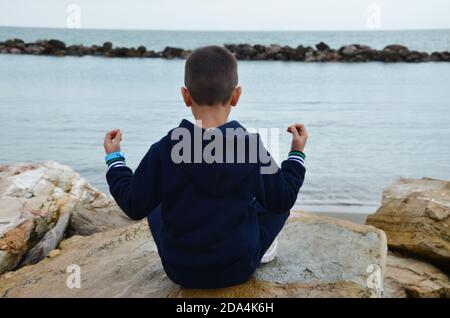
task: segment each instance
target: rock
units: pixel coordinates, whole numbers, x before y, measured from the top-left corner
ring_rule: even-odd
[[[341,60],[342,58],[337,52],[333,50],[329,50],[326,54],[326,61],[332,62],[336,62]]]
[[[439,52],[433,52],[430,57],[431,61],[436,62],[441,61],[441,53]]]
[[[357,55],[353,57],[348,60],[350,62],[366,62],[370,60],[366,57],[368,56],[362,55]]]
[[[387,52],[383,52],[382,59],[382,61],[389,63],[396,62],[401,62],[402,60],[402,58],[397,52],[393,51],[385,51]]]
[[[273,60],[282,61],[287,61],[288,59],[288,58],[284,52],[280,52],[275,54],[274,54],[272,58]]]
[[[384,55],[384,61],[387,62],[399,62],[403,60],[406,60],[409,55],[411,54],[408,48],[404,46],[400,45],[387,45],[382,51]],[[412,60],[408,61],[411,62]]]
[[[339,51],[340,54],[345,56],[347,57],[351,57],[355,56],[358,52],[358,48],[354,45],[348,45],[350,46],[345,46],[340,48]]]
[[[66,54],[64,50],[56,50],[53,54],[53,56],[57,56],[62,57],[60,56],[65,56]]]
[[[66,44],[63,42],[59,40],[52,39],[48,41],[48,45],[56,49],[62,50],[66,49]]]
[[[339,49],[337,53],[342,56],[342,59],[351,62],[362,62],[367,61],[369,60],[369,56],[372,54],[373,50],[369,46],[354,44],[352,45],[344,46]]]
[[[137,50],[135,48],[131,48],[127,50],[126,57],[141,57],[142,54]]]
[[[316,50],[323,51],[330,49],[330,48],[326,43],[322,42],[319,43],[314,46],[318,49]]]
[[[170,59],[177,58],[181,58],[184,50],[180,48],[168,47],[166,47],[162,52],[162,56],[165,58]]]
[[[61,216],[59,217],[58,221],[54,227],[45,234],[41,241],[32,248],[28,252],[25,259],[22,264],[23,265],[35,264],[36,263],[43,259],[53,251],[63,239],[70,219],[71,213],[66,212]]]
[[[383,51],[387,51],[388,50],[397,52],[408,51],[408,49],[407,47],[402,45],[395,44],[393,45],[389,45],[384,48]]]
[[[253,46],[246,44],[242,44],[238,45],[238,51],[237,53],[243,56],[251,58],[257,54],[258,52]]]
[[[387,263],[385,279],[385,297],[402,298],[408,297],[433,298],[450,298],[450,277],[434,266],[419,260],[413,258],[400,256],[399,254],[389,253],[387,257]]]
[[[267,54],[264,52],[262,53],[257,53],[253,58],[253,60],[261,61],[262,60],[268,60]]]
[[[258,53],[265,53],[265,46],[263,45],[255,44],[257,45],[253,45],[253,47],[257,52]]]
[[[110,52],[110,56],[117,57],[127,57],[127,56],[129,49],[124,47],[117,47]]]
[[[159,53],[152,50],[147,50],[143,56],[145,57],[154,58],[159,58],[161,57]]]
[[[3,45],[6,50],[7,53],[14,54],[21,54],[25,49],[26,45],[24,41],[20,39],[11,39],[4,42]]]
[[[306,51],[304,57],[304,61],[307,62],[315,62],[316,60],[315,52],[313,51]]]
[[[53,258],[61,254],[61,250],[59,249],[55,249],[53,250],[48,253],[48,257],[51,258]]]
[[[10,39],[5,41],[4,44],[5,46],[10,47],[16,47],[20,45],[24,45],[26,43],[21,39],[13,38],[15,39]]]
[[[295,55],[293,59],[293,60],[297,61],[301,61],[304,60],[306,51],[306,48],[304,46],[300,45],[295,49]]]
[[[183,50],[183,52],[182,52],[180,57],[183,59],[187,59],[192,52],[191,50]]]
[[[113,46],[111,42],[104,42],[102,46],[102,49],[104,52],[109,51],[111,50]]]
[[[374,226],[386,232],[389,246],[394,249],[403,250],[428,259],[450,269],[450,182],[427,178],[421,179],[400,179],[383,192],[381,207],[374,214],[369,216],[366,223]]]
[[[130,222],[117,206],[114,201],[94,188],[69,167],[61,165],[55,162],[48,162],[41,164],[21,164],[13,166],[0,166],[0,241],[0,273],[16,268],[25,256],[26,263],[33,263],[40,260],[56,247],[65,234],[66,227],[70,227],[70,234],[89,235],[93,233],[129,224]]]
[[[88,237],[74,236],[60,243],[60,253],[57,257],[47,258],[35,265],[24,267],[15,272],[0,277],[0,297],[372,297],[377,296],[378,291],[367,283],[374,276],[367,270],[380,269],[376,273],[383,275],[385,269],[386,243],[384,233],[370,226],[363,226],[331,218],[314,216],[302,213],[294,213],[279,238],[279,254],[273,262],[259,268],[253,279],[241,285],[222,289],[210,290],[183,289],[169,280],[164,272],[146,222],[140,222],[130,226],[92,235]],[[69,275],[67,266],[72,265],[79,266],[81,288],[68,288],[66,284]]]
[[[37,40],[33,43],[36,45],[38,45],[44,47],[48,46],[48,42],[47,40],[39,39],[41,40]]]
[[[0,274],[6,271],[16,268],[19,264],[22,258],[27,252],[31,244],[30,239],[35,226],[32,220],[17,220],[12,224],[7,224],[8,228],[0,229]],[[1,225],[4,222],[0,222]]]
[[[99,56],[103,55],[104,52],[103,51],[102,47],[100,47],[96,45],[92,45],[89,49],[90,52],[89,53],[95,56]]]
[[[266,53],[269,55],[275,55],[281,52],[282,49],[280,45],[272,44],[270,46],[266,47]]]
[[[283,45],[282,50],[279,54],[280,55],[282,55],[283,56],[277,59],[284,60],[295,60],[297,54],[296,49],[289,46],[284,46]]]
[[[443,51],[445,52],[441,52],[440,57],[441,61],[446,62],[450,62],[450,52],[448,51]]]
[[[21,54],[22,52],[20,49],[16,48],[10,48],[9,51],[10,54]]]
[[[83,56],[87,54],[88,52],[87,48],[82,45],[72,45],[67,48],[66,53],[68,55],[79,56]]]
[[[405,56],[405,61],[407,62],[411,62],[415,63],[423,61],[427,56],[427,54],[425,54],[415,51],[410,51],[406,57]]]
[[[147,51],[146,47],[144,46],[140,46],[137,48],[137,52],[138,52],[140,56],[144,56]]]
[[[40,54],[44,51],[44,47],[37,45],[32,44],[28,44],[25,49],[25,53],[30,54],[36,55]]]
[[[234,44],[224,44],[224,47],[232,53],[233,53],[233,54],[237,52],[238,48],[238,45]],[[265,49],[264,45],[263,48]]]

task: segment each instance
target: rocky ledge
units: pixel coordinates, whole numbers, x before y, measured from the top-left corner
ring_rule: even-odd
[[[253,279],[241,285],[228,288],[212,290],[195,290],[181,288],[170,281],[164,273],[156,248],[145,222],[127,227],[93,235],[88,237],[74,236],[62,242],[57,250],[38,264],[24,267],[17,271],[7,273],[0,277],[0,296],[7,297],[374,297],[379,296],[376,279],[382,277],[385,269],[386,243],[384,233],[372,227],[357,225],[329,218],[321,218],[306,214],[298,213],[291,218],[279,238],[279,254],[276,260],[260,268]],[[67,267],[72,264],[79,266],[80,280],[79,288],[68,288],[66,283],[68,278]]]
[[[33,264],[46,257],[65,237],[76,234],[87,235],[126,225],[131,223],[120,210],[114,201],[93,187],[69,167],[53,162],[47,162],[43,164],[22,164],[11,166],[0,166],[0,274],[26,264]]]
[[[387,258],[387,264],[384,282],[385,297],[398,298],[450,298],[450,277],[446,274],[436,267],[424,261],[396,253],[389,252]]]
[[[274,44],[267,46],[263,45],[237,44],[225,44],[224,46],[232,52],[238,60],[268,60],[314,62],[367,62],[371,61],[388,62],[450,62],[450,51],[428,53],[409,49],[402,45],[389,45],[380,51],[365,45],[355,44],[343,46],[335,50],[325,43],[321,42],[312,47],[300,45],[296,47],[284,46]],[[148,50],[145,46],[133,47],[113,47],[112,42],[106,42],[102,45],[85,46],[81,45],[67,45],[62,41],[53,39],[49,40],[43,40],[27,43],[20,39],[11,39],[0,43],[0,53],[9,54],[25,54],[59,56],[83,56],[88,55],[93,56],[116,57],[157,58],[173,59],[178,58],[187,58],[192,51],[181,48],[167,47],[161,51]]]
[[[449,195],[447,182],[429,179],[402,179],[386,190],[381,208],[367,221],[387,230],[387,243],[385,232],[370,225],[359,225],[346,221],[294,211],[279,237],[279,253],[274,261],[259,268],[251,280],[241,285],[218,290],[199,290],[185,289],[171,282],[166,276],[146,222],[129,222],[112,200],[94,188],[70,168],[54,162],[42,164],[23,164],[12,166],[0,166],[0,269],[0,297],[382,297],[450,297],[450,282],[448,273],[442,265],[447,261]],[[398,236],[421,247],[410,249],[411,243],[397,244]],[[440,260],[438,267],[427,263]],[[387,254],[387,244],[395,250]],[[381,214],[383,221],[374,222]]]
[[[383,230],[387,235],[390,248],[409,253],[424,258],[450,272],[450,182],[436,179],[422,178],[424,179],[400,179],[383,192],[381,207],[372,215],[368,216],[367,223]]]

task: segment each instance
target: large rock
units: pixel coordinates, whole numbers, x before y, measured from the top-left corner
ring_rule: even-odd
[[[178,58],[182,58],[185,54],[185,50],[181,48],[171,47],[165,47],[165,49],[161,53],[163,57],[169,59]]]
[[[300,213],[291,218],[279,238],[279,254],[275,261],[260,268],[253,279],[241,285],[218,290],[193,290],[181,288],[170,281],[164,273],[155,245],[150,235],[146,221],[126,227],[92,235],[88,237],[74,236],[62,242],[59,249],[38,264],[24,267],[15,272],[7,273],[0,277],[0,297],[178,297],[368,297],[380,295],[378,288],[382,289],[382,279],[376,284],[375,278],[382,278],[385,268],[386,242],[384,232],[369,226],[363,226],[331,218],[314,216]],[[66,282],[72,287],[77,286],[77,277],[79,277],[80,288],[69,288]]]
[[[321,42],[315,45],[317,49],[317,50],[322,51],[324,51],[330,49],[329,45],[325,44],[327,43]]]
[[[350,45],[344,46],[339,49],[339,53],[342,55],[347,58],[351,58],[356,56],[360,54],[364,54],[365,53],[370,52],[371,48],[367,46],[363,45],[353,44],[354,45]]]
[[[52,39],[48,41],[48,45],[52,47],[53,48],[62,50],[66,49],[66,44],[63,42],[59,40]]]
[[[104,231],[131,223],[123,214],[113,200],[91,186],[72,169],[54,162],[47,162],[43,164],[23,164],[12,166],[0,166],[0,273],[16,268],[26,255],[27,263],[34,263],[46,256],[50,250],[54,249],[65,234],[68,227],[73,234],[89,235],[95,232]]]
[[[374,226],[386,232],[388,243],[391,248],[407,251],[428,259],[450,270],[450,182],[434,179],[425,178],[421,179],[400,179],[383,192],[381,207],[374,214],[369,216],[366,223]]]
[[[434,266],[417,259],[402,256],[397,254],[389,253],[387,259],[387,265],[385,279],[385,297],[402,298],[409,297],[432,298],[450,298],[450,277]]]
[[[63,239],[68,225],[70,220],[70,213],[63,213],[59,218],[55,226],[45,234],[41,241],[32,248],[28,252],[22,264],[33,264],[38,262],[47,256],[53,250],[54,250]]]

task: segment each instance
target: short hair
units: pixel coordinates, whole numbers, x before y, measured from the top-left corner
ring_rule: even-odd
[[[195,50],[188,58],[185,65],[185,85],[191,96],[196,103],[200,105],[207,105],[211,106],[220,103],[225,104],[230,98],[233,90],[238,84],[238,80],[237,61],[233,54],[224,47],[216,46],[206,46]]]

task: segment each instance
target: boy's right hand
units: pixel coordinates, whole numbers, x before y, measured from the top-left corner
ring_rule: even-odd
[[[119,128],[106,133],[104,141],[104,149],[106,154],[110,154],[111,153],[120,151],[120,143],[122,139],[122,134]]]
[[[304,152],[304,149],[307,142],[308,136],[307,130],[306,129],[304,125],[302,124],[297,123],[292,125],[287,128],[287,131],[293,135],[293,137],[291,145],[291,151],[299,151]]]

